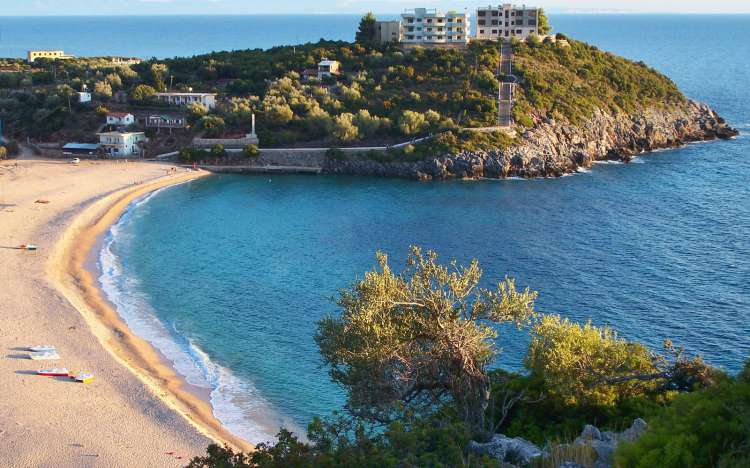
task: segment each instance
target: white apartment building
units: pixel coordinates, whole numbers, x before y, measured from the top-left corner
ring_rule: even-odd
[[[216,106],[216,93],[210,93],[178,92],[167,92],[165,93],[156,93],[155,98],[159,101],[175,106],[185,106],[189,104],[198,103],[203,105],[206,109],[211,110]]]
[[[466,12],[449,11],[445,13],[435,9],[419,8],[411,10],[406,10],[401,16],[401,44],[408,46],[464,46],[470,42],[470,15]]]
[[[32,64],[36,59],[41,58],[51,59],[55,60],[59,59],[60,60],[76,58],[74,56],[65,54],[64,50],[29,50],[27,53],[27,61]]]
[[[119,157],[138,156],[142,155],[143,149],[143,144],[146,140],[145,133],[141,132],[106,132],[104,133],[99,133],[100,145],[103,151],[112,157]]]
[[[476,18],[476,39],[481,40],[497,40],[501,38],[525,40],[533,34],[539,34],[539,26],[538,21],[539,9],[534,7],[519,6],[511,4],[504,4],[497,6],[478,7]]]

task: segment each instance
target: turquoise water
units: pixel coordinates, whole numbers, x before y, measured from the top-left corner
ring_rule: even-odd
[[[341,405],[342,395],[323,371],[312,338],[315,322],[325,314],[338,312],[329,298],[373,264],[375,250],[389,251],[395,264],[401,263],[410,244],[418,244],[463,262],[479,258],[488,286],[507,274],[540,292],[539,310],[614,326],[626,336],[658,348],[667,337],[733,372],[750,353],[750,166],[749,68],[747,44],[736,41],[750,26],[750,17],[568,16],[553,19],[559,29],[628,57],[639,58],[670,75],[689,96],[706,101],[745,133],[735,140],[700,144],[642,156],[632,164],[601,164],[586,172],[559,179],[424,183],[368,178],[315,176],[217,176],[161,191],[132,208],[110,234],[101,256],[103,287],[133,329],[156,344],[191,382],[210,388],[216,416],[236,432],[254,442],[270,438],[280,423],[299,429],[315,415],[324,415]],[[505,351],[497,365],[518,368],[526,342],[522,334],[502,343]]]

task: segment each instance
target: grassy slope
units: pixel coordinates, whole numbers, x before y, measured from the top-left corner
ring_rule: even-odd
[[[596,108],[613,112],[632,112],[643,106],[665,106],[683,103],[685,98],[672,81],[641,62],[633,62],[578,41],[570,41],[570,48],[551,44],[532,45],[519,44],[516,48],[516,74],[522,79],[514,112],[517,121],[528,126],[532,115],[560,118],[576,123],[591,116]]]

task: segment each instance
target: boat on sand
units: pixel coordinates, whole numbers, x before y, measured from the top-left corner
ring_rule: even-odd
[[[54,368],[50,369],[43,369],[37,371],[37,375],[42,376],[61,376],[65,377],[69,376],[69,371],[65,368]]]
[[[59,360],[61,356],[54,351],[49,351],[45,352],[33,352],[29,354],[30,359],[35,360]]]
[[[55,346],[49,345],[38,345],[27,348],[29,351],[38,353],[49,352],[56,352],[56,350]]]
[[[70,375],[71,378],[78,382],[83,383],[88,383],[92,381],[94,377],[93,374],[88,373],[84,372],[80,372],[75,374]]]

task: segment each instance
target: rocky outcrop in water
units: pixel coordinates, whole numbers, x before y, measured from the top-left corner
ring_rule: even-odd
[[[615,160],[627,162],[638,154],[659,149],[678,147],[690,142],[732,138],[737,135],[737,131],[730,127],[709,106],[689,100],[684,106],[665,109],[647,109],[630,115],[622,114],[615,115],[599,111],[588,121],[578,126],[562,124],[550,119],[540,119],[536,126],[519,136],[519,144],[503,150],[443,155],[417,162],[380,162],[364,158],[350,158],[343,160],[327,160],[322,170],[327,173],[384,176],[426,180],[456,178],[496,178],[517,177],[528,178],[558,176],[589,167],[597,160]]]

